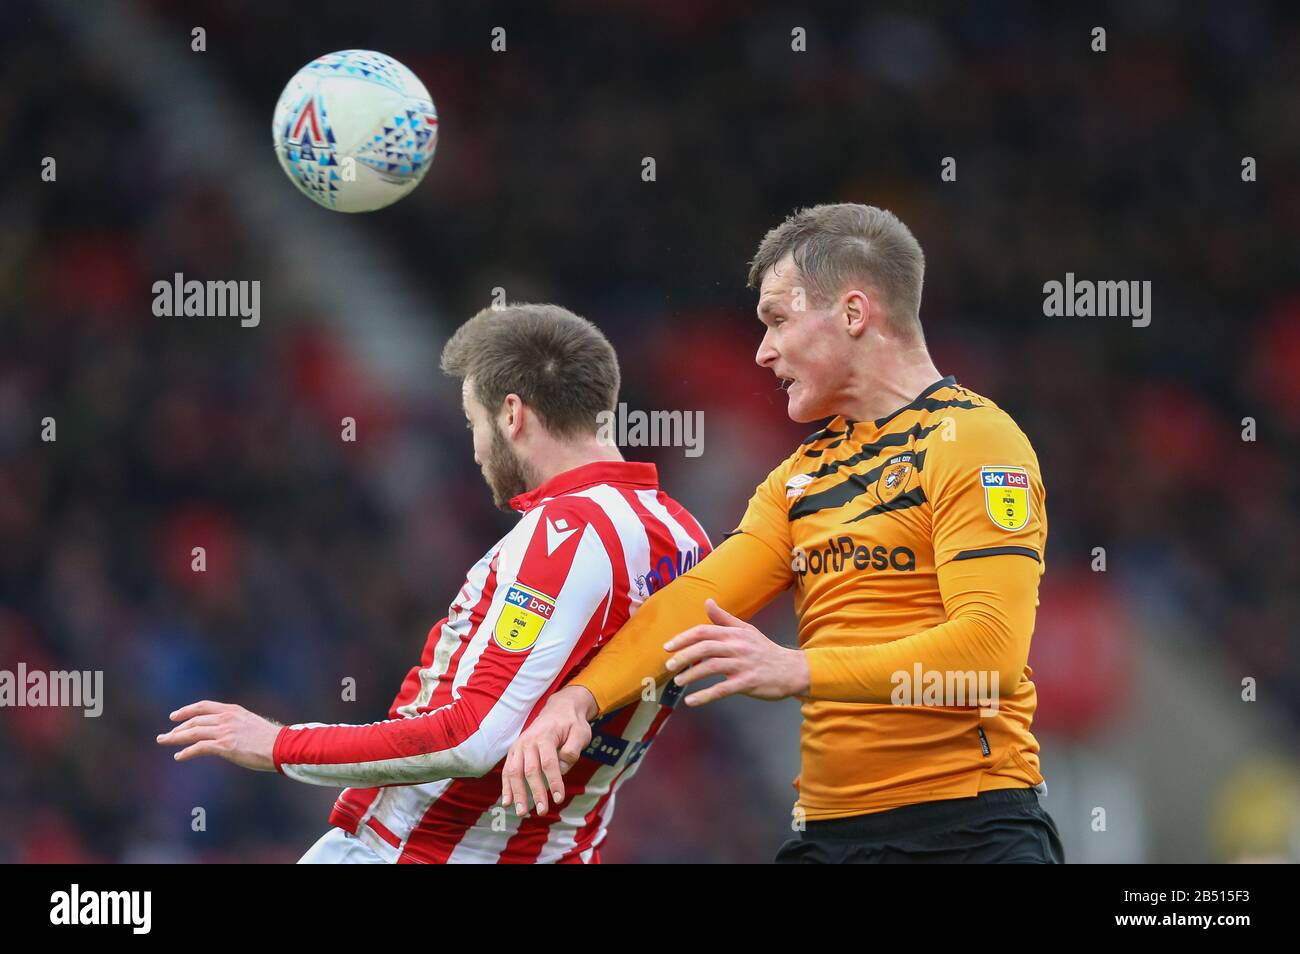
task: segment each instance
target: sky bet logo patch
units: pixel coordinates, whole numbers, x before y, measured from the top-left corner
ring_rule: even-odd
[[[1030,517],[1029,478],[1027,471],[1023,468],[1007,466],[983,466],[981,470],[981,483],[985,493],[987,513],[994,524],[1005,531],[1018,531],[1026,526]]]
[[[522,652],[532,647],[538,639],[545,624],[555,611],[553,598],[526,587],[514,583],[506,592],[505,601],[494,628],[494,638],[498,645],[509,652]]]

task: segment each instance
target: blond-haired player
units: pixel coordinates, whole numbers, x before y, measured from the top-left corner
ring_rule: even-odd
[[[803,209],[766,234],[752,264],[749,284],[759,286],[758,314],[765,330],[755,359],[787,388],[789,417],[799,422],[830,421],[806,439],[758,486],[735,533],[671,588],[653,596],[581,673],[557,694],[509,750],[501,799],[523,810],[530,792],[539,810],[565,797],[562,777],[590,740],[589,721],[637,697],[646,677],[687,685],[713,675],[724,679],[686,698],[694,706],[739,693],[770,700],[795,696],[802,700],[802,754],[796,811],[807,824],[777,855],[784,862],[980,861],[1058,862],[1064,859],[1054,823],[1038,803],[1043,781],[1031,722],[1037,699],[1027,663],[1047,532],[1043,485],[1031,443],[1004,410],[939,372],[928,354],[919,316],[925,258],[911,231],[891,212],[866,205],[839,204]],[[744,620],[791,587],[800,624],[797,650],[777,645]]]

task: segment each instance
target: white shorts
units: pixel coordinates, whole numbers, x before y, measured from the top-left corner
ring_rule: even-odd
[[[339,828],[331,828],[299,859],[298,864],[383,864],[387,862],[353,835]]]

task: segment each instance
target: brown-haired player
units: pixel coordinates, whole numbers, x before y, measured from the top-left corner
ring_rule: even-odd
[[[311,863],[588,863],[598,861],[618,788],[634,775],[682,692],[672,684],[628,700],[602,719],[600,742],[581,753],[570,776],[572,797],[562,808],[521,818],[498,806],[500,768],[508,746],[541,706],[650,596],[709,552],[709,541],[693,516],[659,489],[653,464],[624,462],[617,448],[598,440],[598,418],[616,404],[620,372],[613,347],[593,324],[556,305],[521,304],[482,311],[463,325],[445,346],[443,370],[463,380],[462,398],[476,460],[499,508],[520,512],[519,523],[472,566],[446,614],[427,635],[421,658],[403,682],[385,720],[363,725],[276,724],[237,705],[203,701],[171,713],[178,725],[157,741],[182,747],[178,760],[214,754],[250,769],[275,770],[299,781],[343,789],[330,816],[331,829],[300,860]]]

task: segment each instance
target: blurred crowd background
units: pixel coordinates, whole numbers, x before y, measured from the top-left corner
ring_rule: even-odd
[[[1048,801],[1073,860],[1230,860],[1300,857],[1297,449],[1300,445],[1300,14],[1288,5],[1132,3],[1047,14],[1037,4],[771,6],[665,0],[651,5],[568,0],[526,10],[503,4],[286,5],[235,0],[62,3],[0,2],[0,668],[104,670],[103,717],[58,709],[0,709],[0,861],[293,860],[323,831],[332,793],[208,760],[178,766],[152,742],[172,708],[203,697],[238,702],[279,721],[372,721],[382,715],[471,563],[510,525],[481,484],[454,389],[438,379],[437,351],[450,332],[503,288],[511,300],[555,300],[598,322],[619,350],[630,408],[704,410],[704,455],[636,448],[717,540],[734,526],[753,487],[808,429],[789,423],[773,379],[751,361],[760,336],[745,266],[763,232],[800,205],[857,200],[894,209],[915,231],[929,259],[922,317],[938,367],[1006,407],[1035,442],[1047,486],[1051,537],[1033,654]],[[767,861],[789,831],[798,706],[738,702],[677,714],[619,805],[605,858],[624,861]],[[383,50],[408,64],[430,89],[442,118],[439,151],[426,182],[391,210],[346,219],[313,206],[277,170],[270,142],[270,112],[287,78],[318,54],[353,47]],[[362,290],[376,276],[347,256],[285,267],[294,237],[339,230],[417,296],[423,381],[398,387],[356,343],[387,332],[381,304],[343,309],[313,287],[317,275]],[[154,317],[151,286],[173,276],[262,281],[262,323]],[[1042,285],[1065,277],[1152,281],[1153,320],[1045,318]],[[787,599],[762,617],[771,634],[790,640],[794,619]],[[178,121],[159,107],[185,84],[199,90]],[[246,210],[274,202],[290,210],[277,232]],[[342,416],[357,418],[358,442],[340,441]],[[57,158],[57,181],[40,180],[42,158]],[[1107,28],[1107,52],[1092,51],[1092,27]],[[195,545],[208,552],[206,573],[189,569]],[[790,50],[793,28],[806,29],[807,53]],[[1257,679],[1258,703],[1241,701],[1245,678]],[[357,679],[356,702],[339,698],[343,678]],[[1258,182],[1242,182],[1245,156],[1257,160]],[[57,441],[39,439],[44,417],[56,419]],[[957,159],[955,183],[939,179],[946,156]],[[495,26],[506,28],[507,51],[489,48]],[[206,809],[206,832],[191,831],[193,807]],[[206,30],[206,51],[191,50],[193,27]]]

